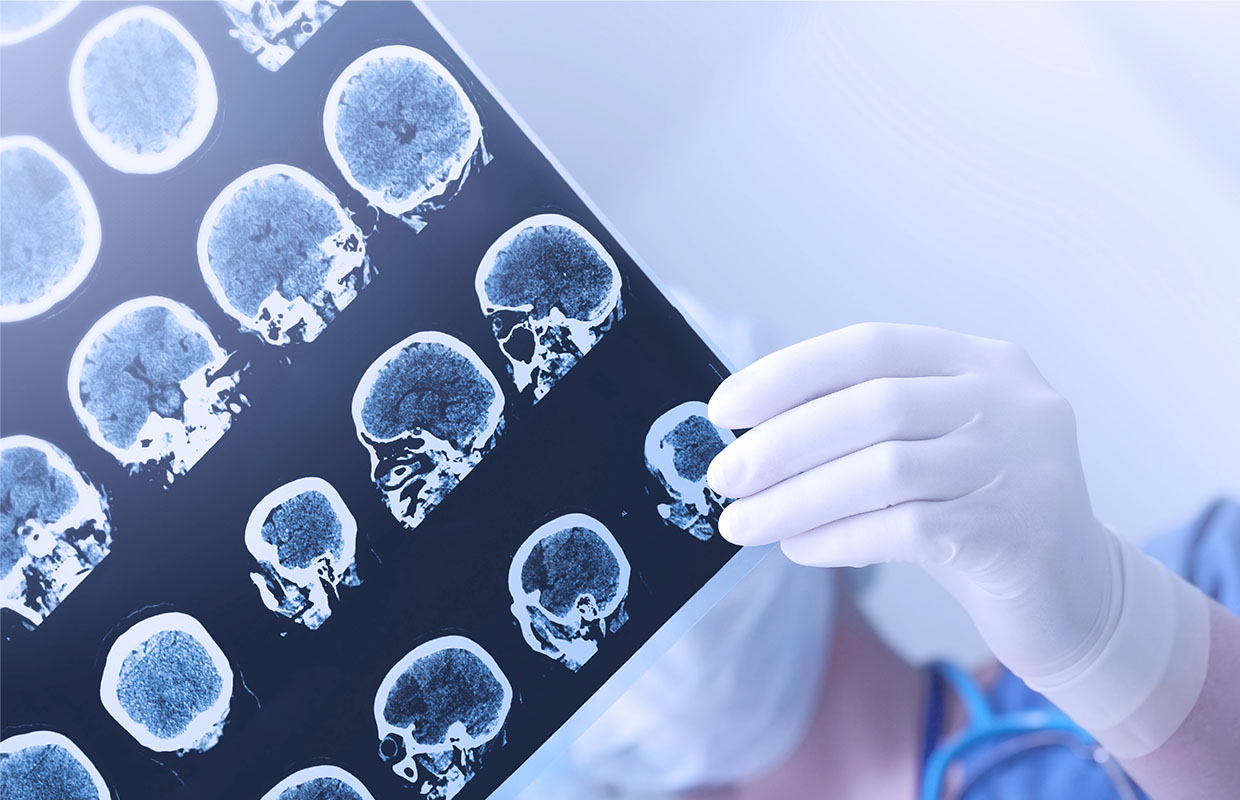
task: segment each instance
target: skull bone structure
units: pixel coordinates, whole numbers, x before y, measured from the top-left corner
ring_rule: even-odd
[[[402,658],[386,675],[375,697],[374,714],[378,732],[380,756],[397,775],[415,786],[421,795],[431,800],[449,800],[476,774],[487,751],[502,744],[502,730],[513,699],[512,687],[490,654],[473,640],[459,636],[446,636],[422,644]]]
[[[7,800],[110,800],[111,795],[104,780],[96,767],[74,742],[61,734],[47,730],[39,730],[9,737],[0,742],[0,787]]]
[[[275,613],[316,631],[328,618],[332,610],[331,604],[338,599],[339,587],[360,585],[355,563],[357,524],[338,492],[325,479],[306,477],[287,483],[265,496],[252,511],[245,530],[245,545],[258,564],[259,571],[250,573],[264,604]]]
[[[425,225],[421,212],[432,207],[432,201],[465,178],[476,158],[485,161],[479,115],[466,93],[446,68],[427,53],[406,45],[388,45],[369,51],[350,64],[334,82],[328,94],[324,112],[324,136],[329,153],[348,183],[375,207],[419,230]]]
[[[28,626],[36,626],[47,618],[108,554],[113,539],[107,498],[76,467],[63,451],[46,441],[28,436],[13,436],[0,439],[0,545],[2,605],[16,612]]]
[[[483,314],[489,319],[496,339],[509,363],[509,371],[519,392],[531,391],[534,404],[541,400],[623,315],[620,274],[613,258],[591,234],[577,222],[555,213],[530,217],[507,231],[489,247],[476,273],[475,288]]]
[[[0,11],[0,46],[18,43],[41,33],[55,25],[79,4],[80,0],[43,0],[38,2],[5,3]]]
[[[312,767],[300,770],[287,777],[262,796],[261,800],[374,800],[372,795],[357,777],[338,767],[325,765]]]
[[[104,162],[118,171],[145,174],[164,172],[180,164],[203,144],[215,120],[219,97],[212,72],[200,45],[170,13],[150,6],[132,6],[110,15],[88,32],[77,49],[70,68],[70,100],[75,121],[87,143]]]
[[[347,0],[218,0],[233,26],[230,35],[238,40],[246,51],[255,56],[259,64],[270,71],[278,71],[319,29]]]
[[[191,616],[178,612],[168,612],[141,620],[120,635],[113,644],[106,659],[100,686],[100,697],[105,709],[140,745],[158,752],[206,751],[219,741],[229,711],[233,685],[233,672],[225,655],[201,624]]]
[[[329,189],[303,169],[275,163],[249,171],[228,185],[211,204],[200,226],[197,245],[199,268],[216,302],[243,327],[275,345],[314,340],[369,282],[371,273],[362,232]]]
[[[0,323],[36,317],[69,296],[81,284],[94,265],[101,242],[100,218],[93,198],[77,170],[43,141],[31,136],[0,137]]]
[[[511,609],[530,647],[576,671],[596,653],[601,642],[608,633],[614,633],[628,620],[624,604],[629,589],[630,566],[618,542],[601,522],[585,514],[575,513],[562,516],[541,526],[520,546],[510,565],[509,588],[513,601]]]
[[[352,411],[358,439],[370,453],[372,477],[392,515],[409,529],[414,529],[488,453],[503,430],[504,395],[494,376],[471,348],[452,336],[434,331],[415,333],[388,349],[366,370],[353,396]]]
[[[218,344],[204,321],[188,307],[164,297],[144,297],[121,304],[95,323],[77,347],[70,364],[68,383],[71,405],[92,440],[132,471],[160,475],[168,483],[191,469],[223,435],[248,401],[239,391],[240,370],[228,371],[229,356]]]
[[[676,406],[660,416],[652,425],[645,440],[645,459],[647,468],[660,482],[668,494],[669,503],[658,504],[658,512],[665,522],[686,531],[699,540],[709,540],[716,532],[718,515],[729,501],[715,493],[707,484],[706,473],[712,458],[736,438],[731,431],[719,428],[709,421],[706,403],[691,401]]]

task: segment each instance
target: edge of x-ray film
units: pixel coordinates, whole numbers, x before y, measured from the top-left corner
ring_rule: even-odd
[[[282,793],[289,789],[299,787],[311,781],[324,779],[335,780],[345,784],[351,789],[363,800],[376,800],[360,780],[342,768],[330,765],[323,765],[306,768],[295,772],[283,779],[262,796],[260,800],[281,800]]]
[[[490,795],[493,800],[513,798],[542,771],[554,763],[574,740],[609,707],[686,632],[763,558],[778,548],[769,546],[742,548],[648,639],[626,663],[618,670],[553,734]],[[592,214],[667,300],[685,319],[693,330],[730,371],[736,367],[707,335],[593,201],[422,0],[413,0],[414,4],[475,78],[513,121]]]
[[[72,740],[60,733],[49,730],[37,730],[31,732],[16,734],[0,740],[0,755],[9,756],[32,747],[55,746],[64,750],[81,765],[90,778],[97,793],[98,800],[109,800],[112,796],[102,776],[93,763]]]

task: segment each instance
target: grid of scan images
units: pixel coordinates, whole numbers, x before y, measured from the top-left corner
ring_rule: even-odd
[[[705,485],[706,464],[733,436],[707,422],[704,404],[725,368],[413,3],[225,0],[160,4],[5,2],[0,7],[0,528],[3,548],[0,787],[5,798],[253,798],[257,800],[487,797],[736,553],[715,531],[723,501]]]

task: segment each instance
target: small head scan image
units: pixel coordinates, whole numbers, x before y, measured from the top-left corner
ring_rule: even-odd
[[[615,633],[628,619],[623,605],[629,589],[630,566],[616,539],[598,520],[583,514],[568,514],[541,526],[519,548],[511,564],[509,575],[509,587],[513,600],[512,611],[529,646],[575,671],[593,656],[608,633]]]
[[[2,563],[3,607],[18,613],[29,627],[37,626],[52,613],[109,553],[112,541],[108,503],[105,494],[78,471],[66,454],[47,441],[27,436],[15,436],[0,438],[0,554]]]
[[[246,546],[258,565],[259,571],[250,573],[263,602],[269,610],[315,631],[329,618],[341,586],[359,586],[355,562],[357,524],[337,491],[321,478],[307,477],[283,485],[262,499],[250,515],[245,533]]]
[[[531,390],[536,404],[602,337],[622,317],[621,277],[614,261],[597,240],[579,224],[561,215],[540,215],[526,219],[502,235],[487,251],[477,272],[475,286],[479,302],[510,365],[510,371],[518,391]]]
[[[146,174],[164,172],[176,166],[203,145],[215,119],[219,99],[214,77],[201,47],[181,24],[165,11],[137,5],[112,14],[89,31],[77,49],[70,70],[70,98],[75,121],[88,144],[105,163],[121,172]]]
[[[374,714],[378,731],[380,756],[398,776],[412,784],[427,800],[449,800],[477,773],[488,747],[502,743],[502,730],[513,699],[512,687],[492,657],[474,641],[460,636],[445,636],[418,646],[388,672],[375,697]]]
[[[651,427],[645,441],[645,459],[647,468],[660,482],[668,494],[669,502],[657,505],[658,513],[669,524],[684,530],[700,540],[709,540],[715,533],[719,514],[728,501],[712,491],[707,482],[706,473],[712,459],[736,438],[731,431],[718,428],[708,420],[706,403],[691,400],[677,406],[660,416]]]
[[[95,766],[71,740],[59,733],[43,730],[12,736],[0,742],[0,792],[5,800],[110,800],[111,795],[105,782]]]
[[[362,232],[330,191],[314,177],[297,168],[278,164],[254,169],[229,184],[212,203],[202,221],[197,244],[199,266],[210,291],[221,308],[247,329],[273,345],[313,341],[368,282],[371,275]]]
[[[218,345],[210,329],[192,310],[168,298],[146,297],[123,303],[98,321],[79,344],[71,360],[68,381],[71,405],[92,440],[132,471],[154,474],[169,483],[189,470],[220,439],[247,402],[238,390],[240,372],[225,372],[230,356]]]
[[[358,778],[335,766],[317,766],[301,770],[287,777],[262,796],[261,800],[375,800]]]
[[[389,45],[372,50],[351,63],[336,80],[328,95],[324,116],[324,132],[329,153],[348,182],[374,206],[388,214],[401,217],[440,195],[465,174],[476,151],[481,151],[481,126],[478,114],[459,84],[439,62],[420,50],[402,45]],[[422,221],[413,214],[406,222],[420,229]]]
[[[95,263],[101,240],[100,217],[91,195],[76,169],[41,140],[26,135],[0,138],[0,323],[21,320],[41,314],[68,296],[81,284]]]
[[[142,746],[157,752],[205,751],[218,743],[229,711],[233,686],[233,671],[223,652],[197,620],[183,613],[171,612],[141,620],[119,636],[108,653],[100,686],[100,698],[107,712]]]
[[[419,332],[403,340],[382,354],[364,373],[352,400],[352,412],[358,438],[370,453],[373,478],[394,518],[413,530],[483,458],[503,430],[504,395],[492,373],[465,343],[440,332]]]
[[[78,5],[81,0],[24,0],[20,2],[0,2],[0,46],[18,43],[45,31],[57,23]]]
[[[319,29],[347,0],[218,0],[233,27],[229,34],[239,41],[246,52],[253,54],[262,67],[273,72],[279,70]]]

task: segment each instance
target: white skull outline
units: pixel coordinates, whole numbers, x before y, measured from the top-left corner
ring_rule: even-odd
[[[494,376],[472,349],[456,338],[435,330],[415,333],[387,349],[364,373],[353,396],[352,413],[358,439],[370,454],[372,477],[393,516],[412,531],[443,499],[489,453],[503,429],[504,394]],[[439,393],[447,389],[480,392],[481,398],[458,396],[440,400],[457,419],[408,419],[420,411],[404,404],[433,392]],[[460,370],[467,367],[475,374],[461,375],[457,386],[448,387],[441,374],[427,374],[427,361],[438,369]],[[458,409],[481,400],[486,408]],[[376,430],[382,422],[384,431]]]
[[[324,479],[317,477],[304,477],[285,484],[270,492],[259,501],[249,516],[245,531],[245,546],[258,564],[259,571],[249,573],[266,608],[315,631],[331,616],[333,600],[339,600],[339,586],[360,586],[355,563],[357,528],[356,521],[336,489]],[[303,498],[314,503],[316,494],[334,516],[330,521],[312,519],[282,520],[300,540],[294,543],[286,531],[274,531],[278,541],[268,541],[264,534],[266,527],[279,524],[273,517],[280,511],[295,513],[291,502]],[[309,563],[286,563],[281,554],[281,544],[292,544],[290,556]],[[338,528],[339,541],[326,544],[321,539],[337,534],[323,528],[334,523]],[[311,514],[320,513],[322,508],[305,510]],[[317,544],[307,541],[319,536]]]
[[[573,219],[557,214],[542,214],[525,219],[501,235],[486,252],[475,275],[475,288],[482,312],[491,323],[496,340],[509,363],[509,370],[519,393],[531,386],[534,404],[544,397],[602,338],[624,314],[621,298],[622,278],[614,260],[593,235]],[[551,266],[560,280],[544,281],[557,296],[537,296],[506,303],[491,296],[502,289],[496,284],[503,279],[503,256],[513,245],[538,246],[533,237],[551,241],[539,255],[546,255],[548,247],[561,256],[568,248],[567,242],[598,258],[598,263],[588,264],[580,258],[573,263],[578,273],[570,277],[561,264]],[[605,291],[579,285],[586,271],[600,268],[610,279]],[[538,291],[538,287],[528,281],[517,290]],[[571,288],[583,297],[564,297],[566,288]],[[584,304],[582,309],[564,309],[564,305]],[[540,315],[537,303],[546,307]],[[528,266],[523,261],[515,266]]]
[[[374,701],[374,716],[380,742],[379,754],[398,776],[415,785],[428,800],[449,800],[476,774],[484,750],[501,734],[514,696],[510,683],[491,655],[473,640],[455,634],[433,639],[415,648],[392,667],[380,685]],[[426,733],[431,741],[419,741],[419,733]],[[418,731],[419,715],[424,730]],[[390,719],[403,713],[407,718]]]
[[[209,327],[192,309],[165,297],[152,296],[130,300],[112,309],[92,326],[75,349],[68,373],[68,389],[72,408],[91,439],[132,472],[164,470],[164,480],[169,483],[192,468],[231,426],[232,419],[247,402],[238,390],[240,370],[225,374],[230,355],[220,347]],[[185,353],[193,346],[201,363],[174,383],[151,375],[151,365],[140,364],[142,341],[128,343],[135,357],[111,376],[120,383],[106,387],[104,403],[146,404],[148,414],[136,431],[116,429],[115,406],[108,410],[114,417],[102,421],[91,409],[93,403],[83,379],[96,377],[83,373],[112,347],[126,347],[116,339],[117,328],[143,325],[148,327],[159,322],[168,332],[173,324],[181,330],[177,344]],[[140,408],[125,406],[122,410],[141,416]]]
[[[109,553],[112,541],[109,507],[106,495],[83,475],[64,452],[47,441],[26,435],[0,438],[0,516],[7,524],[0,534],[6,537],[3,548],[4,573],[0,581],[0,605],[17,612],[30,627],[39,626]],[[52,472],[62,475],[74,493],[72,505],[52,511],[56,499],[49,502],[47,496],[32,497],[25,491],[20,498],[13,495],[27,478],[47,491],[55,481]],[[46,472],[37,462],[41,456]]]
[[[293,773],[282,780],[262,796],[261,800],[289,800],[283,797],[286,791],[300,789],[315,793],[308,796],[296,791],[291,797],[299,800],[303,797],[308,797],[339,800],[346,799],[335,793],[328,795],[318,793],[319,786],[324,783],[329,784],[337,782],[343,784],[355,794],[358,800],[374,800],[373,796],[357,777],[344,770],[331,764],[306,768]],[[334,788],[327,791],[337,792]],[[307,787],[307,783],[315,786]]]
[[[658,479],[668,493],[670,502],[657,505],[657,511],[666,523],[681,528],[701,541],[709,540],[716,532],[718,515],[730,500],[717,495],[707,484],[706,472],[710,459],[736,438],[731,431],[719,428],[709,421],[706,404],[700,401],[689,401],[674,407],[655,420],[646,436],[644,448],[647,470]],[[671,441],[682,436],[692,437],[690,442]],[[717,443],[707,438],[712,430],[718,438]],[[685,444],[694,445],[691,451]]]
[[[628,619],[623,603],[627,598],[631,568],[623,550],[609,530],[598,520],[586,514],[569,513],[541,525],[522,544],[511,561],[508,582],[513,602],[511,609],[530,648],[576,671],[597,652],[601,640],[609,633],[615,633]],[[538,586],[537,581],[550,582],[553,577],[546,575],[549,539],[568,564],[554,563],[557,579],[574,581],[567,591],[560,587]],[[591,564],[588,559],[611,556],[611,563]],[[590,535],[602,547],[594,546],[592,552],[585,552]],[[601,587],[584,585],[591,582],[598,583]],[[613,579],[614,588],[604,584]]]
[[[0,785],[8,786],[16,795],[29,797],[40,796],[31,790],[51,790],[56,793],[65,791],[65,786],[49,787],[45,784],[38,786],[10,786],[4,775],[6,762],[14,758],[20,759],[24,751],[38,748],[39,752],[37,758],[41,766],[46,763],[46,748],[57,748],[64,751],[87,775],[96,793],[96,800],[110,800],[111,795],[103,778],[93,763],[74,742],[62,734],[48,730],[39,730],[12,736],[0,741]],[[63,770],[56,770],[56,778],[66,777],[71,779],[77,776],[65,775]],[[19,773],[14,782],[22,778],[39,777]]]
[[[200,271],[216,303],[246,330],[251,331],[268,343],[280,346],[295,342],[312,342],[358,295],[368,283],[370,266],[365,249],[365,236],[335,195],[319,180],[302,169],[283,164],[271,164],[248,171],[227,185],[212,202],[201,222],[197,242],[197,254]],[[303,195],[295,201],[314,200],[329,207],[338,225],[318,243],[318,252],[305,252],[303,263],[292,265],[290,271],[312,272],[317,257],[331,264],[311,293],[292,292],[293,297],[286,297],[281,291],[288,284],[300,283],[298,274],[259,275],[275,285],[252,313],[238,304],[250,305],[254,299],[244,297],[247,288],[231,276],[227,287],[216,265],[219,260],[238,267],[228,259],[213,259],[213,247],[226,248],[227,243],[215,237],[237,235],[235,230],[221,227],[221,218],[228,219],[232,212],[256,193],[269,192],[281,179]],[[293,209],[299,218],[289,229],[299,231],[308,226],[309,208]],[[274,226],[268,216],[265,230],[246,238],[257,243],[257,237],[272,238]],[[291,204],[287,197],[274,204],[277,211],[287,213]],[[284,245],[300,247],[305,242],[291,241]],[[270,264],[272,259],[256,259]]]

